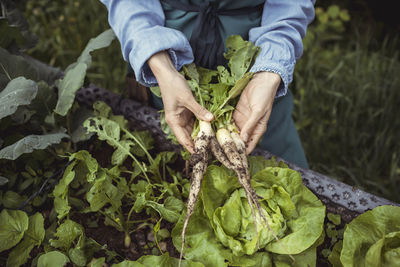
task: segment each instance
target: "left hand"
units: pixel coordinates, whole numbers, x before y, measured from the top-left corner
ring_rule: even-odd
[[[271,112],[275,96],[281,80],[280,75],[270,72],[263,71],[255,74],[241,94],[239,101],[233,114],[233,118],[240,131],[240,136],[246,145],[246,153],[249,154],[253,151],[259,140],[267,129],[267,125]]]

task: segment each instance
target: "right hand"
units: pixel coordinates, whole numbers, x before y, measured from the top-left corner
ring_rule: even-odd
[[[154,55],[147,61],[158,82],[160,88],[162,99],[164,105],[165,117],[167,123],[171,128],[180,144],[184,146],[190,153],[194,153],[194,145],[191,137],[194,121],[194,115],[200,120],[209,121],[213,120],[213,115],[206,109],[197,103],[185,79],[175,68],[171,60],[169,54],[165,51],[154,54]]]

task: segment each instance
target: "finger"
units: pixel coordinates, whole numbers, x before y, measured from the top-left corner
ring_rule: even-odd
[[[243,113],[236,109],[235,110],[233,114],[233,119],[237,127],[241,130],[246,122],[247,122],[248,116],[247,116]]]
[[[192,154],[194,153],[194,144],[190,136],[190,135],[186,129],[178,125],[172,125],[170,126],[176,137],[179,143],[182,145]]]
[[[246,153],[249,154],[252,152],[265,132],[266,132],[269,115],[267,113],[259,122],[253,132],[246,145]]]
[[[250,137],[248,142],[246,146],[246,154],[250,154],[254,149],[263,135],[264,132],[259,132],[255,133]]]
[[[195,99],[191,94],[191,97],[188,97],[184,104],[184,106],[190,110],[198,119],[209,122],[209,121],[213,120],[214,117],[212,113],[198,103],[197,103]]]
[[[240,133],[240,137],[241,137],[243,141],[247,143],[249,140],[249,138],[252,134],[257,124],[264,115],[261,111],[253,111],[250,116],[245,123],[242,128]]]

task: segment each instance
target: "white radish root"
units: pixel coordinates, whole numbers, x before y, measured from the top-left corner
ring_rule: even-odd
[[[257,201],[256,199],[254,200],[252,195],[250,190],[249,192],[249,186],[252,190],[249,180],[248,182],[246,176],[246,171],[244,170],[242,162],[241,157],[238,152],[235,144],[231,137],[230,132],[226,129],[222,128],[217,131],[217,140],[225,154],[230,163],[230,167],[226,166],[231,169],[237,174],[239,182],[243,188],[245,192],[252,214],[257,238],[257,245],[259,249],[258,230],[256,216],[254,208],[252,202]]]
[[[210,123],[202,121],[199,121],[200,130],[194,142],[195,148],[195,153],[191,157],[191,163],[194,164],[193,166],[191,182],[190,190],[187,203],[187,212],[182,231],[181,235],[182,243],[179,262],[179,266],[181,265],[181,261],[183,256],[183,252],[185,244],[185,235],[186,231],[190,218],[193,213],[199,194],[201,187],[201,183],[205,172],[207,168],[208,156],[208,149],[210,145],[210,141],[214,134]]]

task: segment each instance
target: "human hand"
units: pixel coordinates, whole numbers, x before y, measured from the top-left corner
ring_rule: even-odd
[[[194,153],[194,145],[191,137],[194,121],[194,114],[199,120],[210,121],[213,119],[213,115],[206,109],[197,103],[184,77],[175,69],[167,52],[163,51],[152,56],[148,61],[149,66],[152,70],[158,82],[164,106],[165,116],[166,122],[171,128],[180,144],[184,146],[190,153]]]
[[[233,118],[240,131],[240,136],[246,144],[246,153],[249,154],[253,151],[259,140],[267,129],[267,125],[271,112],[275,96],[281,80],[280,76],[275,73],[263,71],[255,74],[243,91],[233,114]]]

